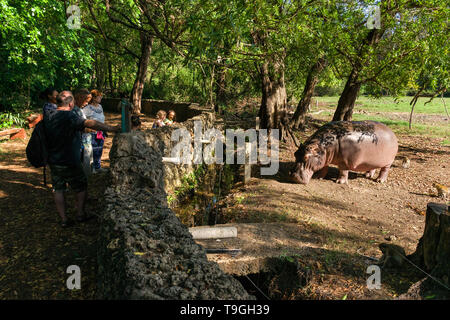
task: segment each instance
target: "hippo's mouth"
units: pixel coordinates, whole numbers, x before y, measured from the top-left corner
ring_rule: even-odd
[[[290,172],[290,179],[292,182],[305,185],[308,184],[314,172],[311,170],[305,169],[304,164],[296,163],[296,164],[292,169]]]

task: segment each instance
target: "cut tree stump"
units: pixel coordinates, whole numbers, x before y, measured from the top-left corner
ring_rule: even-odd
[[[430,272],[444,264],[449,265],[450,261],[450,216],[448,212],[448,206],[444,204],[432,203],[428,203],[427,207],[426,218],[424,233],[419,242],[415,251],[411,256],[412,261],[420,266]],[[445,270],[447,273],[447,276],[450,271],[450,267]]]
[[[410,260],[433,277],[427,277],[411,287],[406,295],[415,296],[415,298],[419,298],[434,292],[439,292],[438,297],[450,297],[450,260],[450,219],[449,208],[446,204],[432,203],[428,203],[427,207],[425,227],[423,235],[420,239],[415,252],[407,257]]]

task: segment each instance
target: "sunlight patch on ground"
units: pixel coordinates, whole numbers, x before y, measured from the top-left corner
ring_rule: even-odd
[[[28,167],[19,167],[16,165],[6,165],[2,164],[1,167],[2,171],[3,170],[7,169],[14,170],[14,172],[27,173],[38,173],[42,174],[42,168],[37,169]],[[49,170],[47,172],[49,175]]]

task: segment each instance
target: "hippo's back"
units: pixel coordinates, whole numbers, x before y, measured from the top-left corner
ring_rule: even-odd
[[[338,139],[339,143],[338,162],[343,161],[348,164],[353,170],[358,171],[370,170],[368,168],[380,168],[389,165],[393,162],[398,150],[398,142],[396,137],[390,128],[380,122],[370,121],[354,121],[342,123],[336,122],[336,126],[346,128],[344,134],[342,134],[343,130],[341,128],[341,135]]]

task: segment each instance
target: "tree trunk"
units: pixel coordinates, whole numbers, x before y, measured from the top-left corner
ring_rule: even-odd
[[[103,77],[103,72],[101,64],[102,59],[100,59],[98,55],[96,55],[95,64],[96,82],[96,88],[101,88],[103,82],[104,76]]]
[[[133,107],[133,113],[137,114],[141,113],[141,100],[145,82],[147,75],[147,71],[150,59],[152,48],[153,42],[153,38],[142,33],[140,34],[141,40],[141,53],[140,58],[138,64],[138,68],[135,81],[133,87],[132,91],[131,96]]]
[[[384,30],[372,29],[368,34],[363,43],[358,53],[358,58],[354,62],[352,70],[347,80],[346,84],[338,102],[337,108],[333,117],[333,121],[350,121],[352,117],[354,105],[362,83],[359,80],[359,75],[363,68],[369,52],[369,48],[379,42],[379,40],[384,32]]]
[[[272,63],[267,61],[263,63],[261,70],[262,86],[262,100],[259,112],[260,122],[260,129],[268,129],[269,134],[271,129],[279,129],[279,137],[282,142],[287,142],[292,138],[295,145],[299,145],[297,140],[290,131],[289,122],[287,114],[287,96],[284,77],[284,64],[279,62]]]
[[[290,123],[293,128],[304,128],[308,106],[310,105],[314,90],[319,80],[319,76],[326,66],[327,62],[325,58],[321,57],[311,68],[307,77],[306,83],[302,95],[302,97],[293,116]]]
[[[333,121],[343,121],[341,120],[349,121],[352,119],[352,115],[355,102],[361,86],[361,84],[358,80],[358,73],[359,71],[354,68],[351,73],[347,81],[343,91],[339,99],[337,108],[335,112],[333,117]]]
[[[215,89],[215,100],[214,107],[216,112],[219,112],[219,106],[220,106],[226,103],[225,86],[226,88],[226,75],[225,70],[221,65],[216,72]]]
[[[428,203],[427,208],[425,227],[423,235],[419,241],[415,252],[410,256],[414,261],[429,272],[442,264],[449,266],[449,268],[445,271],[450,274],[450,216],[448,213],[448,206],[444,204]]]
[[[427,207],[425,227],[423,235],[420,239],[415,252],[407,257],[409,259],[420,268],[431,275],[431,277],[427,277],[411,287],[406,296],[418,298],[428,295],[437,294],[438,298],[444,298],[441,294],[446,294],[447,300],[450,296],[450,219],[449,208],[446,204],[428,203]]]
[[[113,77],[112,64],[110,60],[108,58],[108,67],[109,83],[110,91],[113,92],[114,86],[113,81]]]
[[[260,125],[262,129],[271,129],[275,128],[280,129],[280,113],[286,110],[287,98],[286,89],[284,79],[284,71],[282,63],[270,63],[266,61],[263,63],[261,71],[262,85],[262,100],[259,113],[260,119]]]

